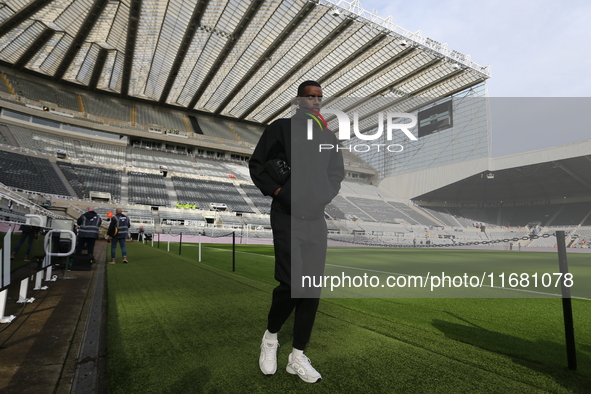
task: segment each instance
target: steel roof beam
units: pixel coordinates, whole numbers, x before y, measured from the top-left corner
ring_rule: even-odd
[[[42,32],[29,47],[20,57],[13,65],[13,68],[19,70],[23,68],[43,46],[52,38],[56,31],[50,28],[45,28]]]
[[[373,93],[370,97],[366,98],[343,110],[345,112],[349,112],[354,110],[362,106],[376,97],[392,89],[396,86],[402,85],[407,82],[420,73],[433,67],[440,63],[443,60],[436,58],[427,63],[400,79],[396,81],[392,84],[380,90]],[[359,119],[361,121],[367,118],[376,113],[383,111],[383,109],[380,109]],[[407,98],[401,98],[385,107],[389,108],[393,105],[406,99]],[[328,122],[336,116],[332,115],[326,118],[327,122]],[[349,89],[344,89],[340,92],[350,91],[352,89],[348,88]],[[372,72],[372,76],[378,74]],[[323,103],[324,106],[328,103]],[[357,86],[361,85],[359,83]]]
[[[159,104],[165,104],[176,78],[188,51],[195,35],[198,26],[200,25],[202,17],[209,3],[209,0],[200,0],[194,9],[190,20],[181,42],[179,49],[174,60],[170,71],[159,100]]]
[[[552,161],[553,164],[558,166],[559,168],[572,177],[587,188],[587,189],[591,189],[591,184],[576,173],[569,168],[564,164],[560,162],[556,161]]]
[[[105,48],[101,48],[97,56],[91,78],[88,86],[89,90],[95,90],[97,86],[99,80],[108,55],[108,50]]]
[[[140,16],[142,5],[142,0],[131,0],[128,21],[128,27],[124,58],[124,62],[122,76],[121,97],[126,98],[128,95],[131,72],[137,37]]]
[[[344,69],[351,64],[355,62],[358,58],[362,56],[373,47],[377,45],[385,39],[387,38],[387,35],[380,34],[375,37],[363,46],[350,56],[345,61],[334,67],[323,76],[316,81],[321,84],[329,78],[340,71]],[[290,104],[286,104],[266,119],[264,123],[266,123],[271,120],[278,116],[290,107]],[[327,102],[331,102],[328,99]]]
[[[188,105],[188,109],[194,108],[196,104],[203,94],[229,55],[236,44],[240,39],[242,35],[246,30],[248,26],[264,2],[264,0],[255,0],[250,5],[238,24],[231,37],[227,42],[201,84]]]
[[[216,115],[220,114],[223,109],[231,102],[240,91],[260,69],[265,63],[275,52],[306,18],[314,8],[316,4],[313,2],[307,2],[304,6],[260,57],[256,63],[251,68],[237,84],[235,88],[227,95],[225,100],[221,103],[215,112]]]
[[[13,29],[32,16],[44,7],[50,4],[53,0],[34,0],[28,4],[10,17],[4,22],[0,26],[0,38]]]
[[[69,47],[64,56],[53,77],[53,80],[58,81],[62,79],[65,73],[75,58],[77,53],[85,41],[108,2],[108,0],[96,0],[93,4],[89,12],[77,33],[72,43]]]
[[[347,19],[342,22],[328,35],[301,59],[273,85],[253,104],[239,117],[240,121],[244,119],[265,101],[271,94],[277,90],[287,81],[297,73],[301,67],[317,55],[354,22],[350,19]],[[266,119],[264,123],[268,122]]]

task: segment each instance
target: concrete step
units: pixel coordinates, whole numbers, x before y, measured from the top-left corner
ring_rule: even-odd
[[[78,159],[82,160],[84,159],[84,155],[81,146],[80,141],[76,140],[74,140],[74,146],[76,154]]]
[[[56,162],[50,162],[53,167],[58,175],[63,184],[67,187],[66,188],[70,194],[72,196],[77,198],[78,196],[69,182],[59,167]]]
[[[163,233],[162,232],[162,227],[160,223],[160,220],[158,211],[154,210],[152,212],[152,217],[154,221],[155,232],[159,234]]]
[[[19,145],[9,128],[4,125],[0,125],[0,127],[2,131],[9,143],[9,144],[14,146],[19,147]]]
[[[124,172],[122,175],[121,184],[121,204],[128,204],[128,195],[129,197],[128,189],[129,179],[127,173]]]
[[[246,193],[240,186],[237,182],[234,182],[234,187],[238,190],[239,194],[243,197],[246,202],[253,211],[253,212],[257,214],[262,214]]]
[[[178,197],[171,178],[165,176],[164,180],[167,190],[169,202],[169,206],[174,206],[178,201]]]
[[[132,166],[132,146],[130,145],[129,144],[126,148],[126,165],[128,166]]]

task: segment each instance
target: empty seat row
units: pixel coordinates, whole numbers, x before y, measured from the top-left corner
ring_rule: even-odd
[[[27,156],[10,152],[0,151],[0,181],[6,185],[26,190],[50,194],[65,196],[70,196],[70,194],[52,165],[47,159]]]

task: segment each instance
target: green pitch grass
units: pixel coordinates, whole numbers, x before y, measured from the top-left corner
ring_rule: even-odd
[[[127,245],[130,264],[108,265],[108,386],[111,393],[209,393],[398,392],[588,392],[591,385],[591,301],[575,299],[573,304],[579,371],[567,371],[561,299],[544,299],[350,298],[321,300],[314,330],[307,354],[325,379],[312,386],[285,372],[287,357],[291,350],[291,318],[279,335],[278,372],[272,377],[263,376],[258,367],[259,348],[274,285],[272,246],[239,245],[236,257],[236,272],[232,272],[231,245],[203,245],[203,263],[197,263],[197,246],[183,244],[183,256],[178,256],[178,244],[171,244],[171,250],[133,243]],[[387,262],[398,261],[397,272],[406,267],[404,261],[434,265],[449,251],[450,259],[458,263],[480,260],[510,264],[506,253],[501,260],[498,252],[479,251],[390,249]],[[511,255],[515,266],[527,267],[527,259],[557,261],[556,254],[523,253]],[[584,265],[586,255],[569,255],[569,267]],[[371,268],[380,268],[380,249],[372,249]],[[344,255],[369,251],[365,248],[343,248],[346,252],[339,257],[342,266]]]

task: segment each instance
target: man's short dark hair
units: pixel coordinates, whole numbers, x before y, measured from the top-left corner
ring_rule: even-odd
[[[321,87],[321,86],[318,82],[310,80],[309,80],[301,83],[298,88],[297,95],[299,97],[303,97],[304,91],[304,89],[308,86],[313,86],[322,88]]]

